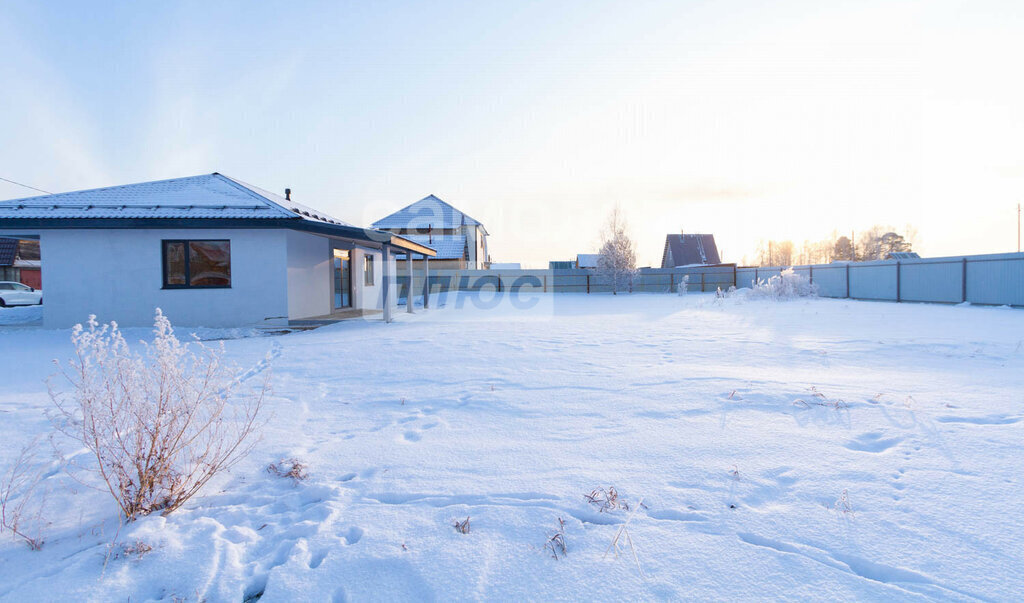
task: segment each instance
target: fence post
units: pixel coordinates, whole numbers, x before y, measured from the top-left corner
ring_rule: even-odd
[[[967,270],[968,262],[967,258],[963,258],[962,263],[962,302],[967,302]]]
[[[672,293],[674,288],[674,273],[670,273],[670,284],[669,293]]]
[[[705,292],[705,273],[701,271],[701,292]]]
[[[846,298],[849,299],[850,297],[850,269],[851,267],[849,263],[847,263],[845,272],[846,288]]]
[[[543,281],[543,292],[547,293],[547,275],[545,274],[546,275],[542,275]]]
[[[809,265],[809,284],[813,285],[813,265]]]
[[[502,291],[502,286],[500,273],[497,278],[497,289],[500,294]]]
[[[755,267],[755,278],[753,282],[753,283],[755,286],[758,282],[758,269],[759,268]]]
[[[896,263],[896,267],[897,271],[896,276],[897,302],[901,302],[901,262],[898,260]]]
[[[733,287],[736,288],[738,287],[737,276],[737,268],[736,264],[733,264]]]
[[[590,276],[589,272],[586,276],[586,289],[588,294],[590,294]]]

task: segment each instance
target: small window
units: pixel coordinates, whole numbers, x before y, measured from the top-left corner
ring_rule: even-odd
[[[374,286],[374,264],[372,255],[368,254],[364,256],[364,282],[366,286]]]
[[[230,253],[230,241],[226,240],[163,240],[163,288],[227,288],[231,286]]]

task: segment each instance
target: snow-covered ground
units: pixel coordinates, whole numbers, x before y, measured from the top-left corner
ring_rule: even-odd
[[[42,306],[36,305],[32,306],[20,306],[0,308],[0,327],[7,326],[14,326],[36,324],[41,325],[42,319]]]
[[[261,600],[638,599],[1018,600],[1024,591],[1024,496],[1024,310],[820,300],[778,302],[667,295],[593,296],[564,294],[522,311],[507,304],[484,310],[471,304],[398,317],[396,323],[348,322],[304,333],[227,341],[230,358],[248,366],[270,351],[274,356],[272,418],[254,455],[169,517],[149,517],[118,529],[112,502],[56,473],[52,478],[46,544],[38,553],[4,536],[0,541],[0,600],[51,600]],[[0,467],[8,465],[24,442],[47,429],[43,412],[49,404],[43,379],[53,371],[50,359],[69,355],[68,332],[25,328],[0,331]],[[632,512],[600,512],[583,494],[613,486],[635,511],[627,527],[640,567],[626,544],[618,557],[603,554]],[[290,456],[309,464],[310,478],[298,484],[268,474],[267,464]],[[564,519],[568,556],[555,561],[543,544]],[[151,545],[149,554],[104,560],[110,543]],[[459,534],[452,524],[470,517],[470,532]],[[850,507],[836,503],[846,491]]]

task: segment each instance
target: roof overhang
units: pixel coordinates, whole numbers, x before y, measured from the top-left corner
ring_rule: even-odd
[[[266,218],[262,219],[224,218],[70,218],[64,219],[42,218],[0,218],[0,231],[87,229],[267,229],[282,228],[348,239],[375,248],[389,245],[433,257],[437,253],[433,249],[388,232],[296,218]]]

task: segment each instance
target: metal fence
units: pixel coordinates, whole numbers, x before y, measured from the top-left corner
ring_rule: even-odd
[[[905,302],[960,303],[1024,306],[1024,254],[1006,254],[793,266],[794,271],[805,275],[817,286],[819,295],[824,297]],[[595,271],[583,269],[556,269],[552,270],[442,270],[429,272],[431,294],[453,291],[510,290],[546,292],[611,293],[610,281]],[[695,266],[672,269],[641,269],[633,281],[632,292],[675,292],[687,276],[689,292],[712,292],[733,286],[746,287],[780,274],[786,267],[743,267],[728,264],[712,266]],[[400,274],[398,280],[400,298],[408,292],[408,277]],[[413,283],[417,295],[423,291],[423,276],[416,273]]]

